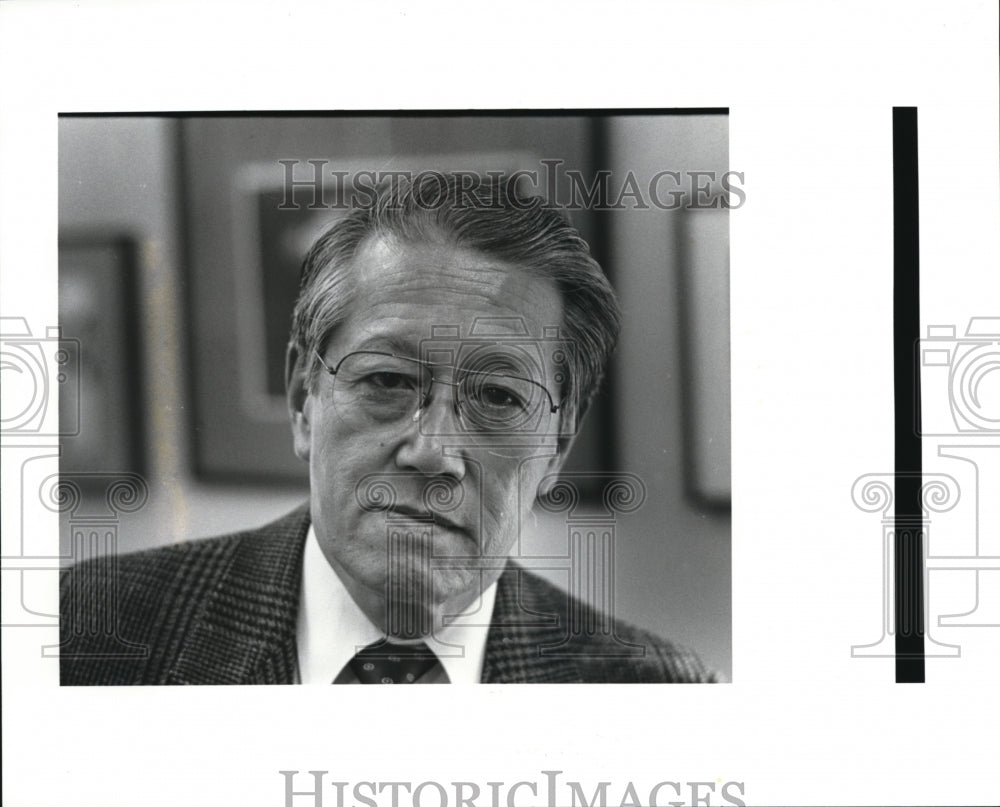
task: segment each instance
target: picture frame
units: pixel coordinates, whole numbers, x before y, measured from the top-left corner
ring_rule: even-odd
[[[72,359],[63,363],[60,400],[60,472],[87,478],[87,474],[141,472],[144,467],[141,341],[138,305],[138,249],[135,240],[127,233],[87,230],[61,233],[59,240],[59,336],[71,348],[66,352]]]

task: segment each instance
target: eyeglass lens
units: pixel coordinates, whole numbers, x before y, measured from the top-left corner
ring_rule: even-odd
[[[495,360],[491,363],[481,363],[477,370],[461,369],[451,373],[453,380],[446,380],[443,368],[429,367],[419,360],[375,352],[355,352],[344,357],[338,366],[334,381],[334,403],[340,415],[354,422],[391,423],[412,419],[417,412],[451,387],[455,389],[458,418],[463,430],[483,434],[501,434],[538,428],[543,415],[552,409],[548,394],[540,382],[511,373],[509,362]]]

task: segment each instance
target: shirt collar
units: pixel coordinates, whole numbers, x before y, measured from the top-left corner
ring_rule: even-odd
[[[304,551],[301,592],[296,634],[300,680],[304,684],[330,684],[358,650],[384,637],[384,633],[371,622],[350,595],[340,578],[327,561],[318,543],[314,528],[310,523]],[[426,639],[428,646],[435,652],[451,683],[479,683],[481,676],[486,644],[496,593],[496,581],[458,617]]]

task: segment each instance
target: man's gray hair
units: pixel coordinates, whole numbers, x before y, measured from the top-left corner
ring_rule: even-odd
[[[620,309],[614,293],[599,264],[591,256],[588,245],[562,213],[538,197],[518,194],[515,179],[491,174],[469,183],[470,176],[424,173],[409,181],[385,183],[367,191],[364,199],[317,240],[304,261],[299,294],[293,314],[291,345],[297,349],[300,362],[307,362],[310,389],[321,369],[315,351],[322,353],[334,329],[347,318],[354,291],[350,269],[355,255],[370,238],[389,237],[405,243],[444,243],[467,248],[521,267],[537,277],[552,280],[560,293],[564,309],[561,337],[572,345],[573,369],[563,380],[559,398],[569,405],[564,415],[581,420],[600,384],[620,331]]]

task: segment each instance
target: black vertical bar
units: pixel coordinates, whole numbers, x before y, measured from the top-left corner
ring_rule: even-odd
[[[895,413],[895,642],[897,683],[922,683],[925,679],[923,607],[923,524],[920,498],[922,465],[920,427],[920,378],[917,345],[920,334],[919,305],[919,215],[917,109],[913,107],[893,107],[894,277],[894,391]]]

